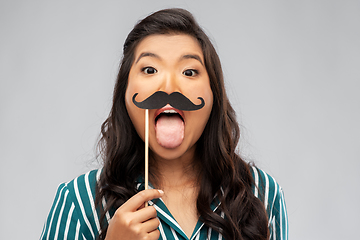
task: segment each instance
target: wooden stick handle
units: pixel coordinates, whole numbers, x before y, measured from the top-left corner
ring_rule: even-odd
[[[149,111],[147,108],[145,111],[145,190],[149,189],[148,188],[148,159],[149,153],[148,155],[149,148],[148,143],[149,145]],[[146,203],[145,201],[145,208],[148,204],[147,201]]]

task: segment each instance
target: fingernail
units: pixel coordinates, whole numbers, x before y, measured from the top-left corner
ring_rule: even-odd
[[[163,191],[159,189],[160,190],[158,190],[160,194],[164,194],[164,192]]]

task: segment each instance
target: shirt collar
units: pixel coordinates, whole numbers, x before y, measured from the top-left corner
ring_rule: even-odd
[[[161,198],[157,199],[155,199],[148,201],[148,205],[154,206],[157,212],[157,217],[167,224],[186,239],[188,239],[188,238],[168,209],[165,204]],[[194,239],[200,231],[204,225],[204,224],[201,220],[201,215],[196,225],[192,235],[190,239]],[[218,198],[217,195],[215,195],[210,205],[211,210],[214,212],[218,209],[221,203]],[[142,175],[137,179],[136,183],[136,187],[138,191],[141,191],[145,189],[144,179]],[[154,189],[153,185],[149,182],[149,189]],[[221,191],[223,193],[222,188]]]

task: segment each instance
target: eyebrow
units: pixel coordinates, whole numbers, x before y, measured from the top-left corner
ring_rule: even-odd
[[[204,66],[203,62],[200,57],[199,55],[193,54],[187,54],[185,55],[184,55],[180,58],[183,59],[193,59],[197,60]]]
[[[180,60],[185,59],[194,59],[198,61],[204,66],[204,64],[199,55],[195,54],[186,54],[182,56],[181,55]],[[141,58],[146,57],[153,57],[159,59],[161,59],[162,58],[158,55],[154,53],[148,52],[145,52],[141,53],[139,57],[137,59],[135,63],[137,63],[139,62]]]
[[[146,57],[152,57],[156,58],[161,59],[160,56],[159,56],[156,54],[149,52],[143,52],[143,54],[142,52],[138,58],[135,63],[138,63],[141,58]]]

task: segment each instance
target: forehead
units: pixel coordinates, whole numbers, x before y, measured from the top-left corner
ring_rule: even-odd
[[[189,35],[185,34],[155,34],[146,37],[139,43],[135,50],[135,60],[142,54],[146,52],[154,53],[161,56],[176,57],[180,55],[192,53],[199,55],[203,62],[203,53],[199,43],[195,38]]]

